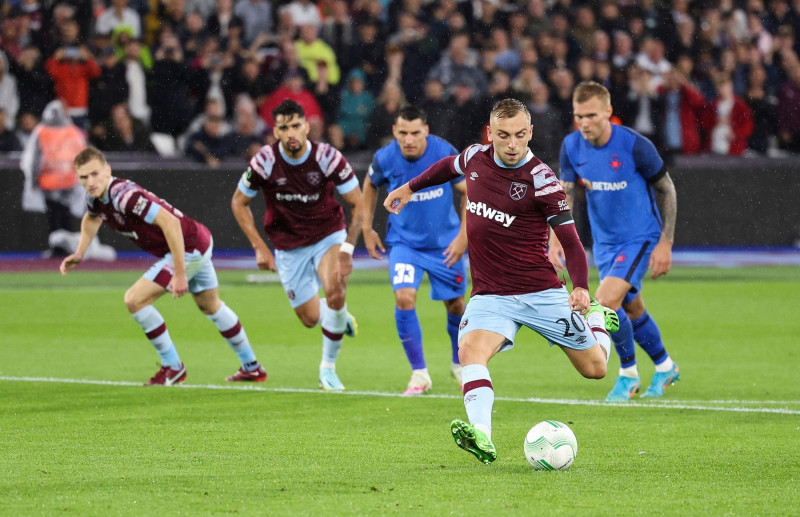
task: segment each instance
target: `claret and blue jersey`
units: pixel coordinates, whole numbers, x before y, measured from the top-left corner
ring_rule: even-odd
[[[652,185],[666,173],[664,163],[652,142],[628,127],[612,124],[612,133],[609,141],[604,146],[594,147],[577,130],[567,136],[562,144],[560,155],[560,179],[565,182],[576,182],[580,178],[585,186],[593,238],[596,244],[610,245],[639,240],[658,241],[661,231],[661,218],[656,204]]]
[[[402,244],[415,249],[428,250],[445,249],[460,231],[460,219],[454,207],[451,185],[464,181],[464,177],[457,177],[450,183],[427,188],[415,193],[410,202],[399,215],[391,214],[388,222],[385,243],[391,246]],[[418,175],[442,158],[458,154],[457,150],[446,141],[434,135],[428,135],[426,150],[419,159],[411,161],[403,156],[397,141],[393,141],[377,151],[369,170],[370,180],[377,188],[385,184],[388,191],[392,191]],[[430,231],[434,225],[437,231]]]

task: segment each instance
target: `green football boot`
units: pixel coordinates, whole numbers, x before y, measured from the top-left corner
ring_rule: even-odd
[[[474,455],[478,460],[487,465],[496,459],[497,456],[495,446],[486,434],[472,425],[460,419],[456,419],[452,421],[450,426],[453,437],[458,446]]]
[[[584,316],[588,319],[589,315],[596,312],[602,313],[604,317],[605,327],[606,331],[610,333],[618,332],[619,328],[619,316],[615,311],[602,305],[592,297],[589,310],[587,312]]]

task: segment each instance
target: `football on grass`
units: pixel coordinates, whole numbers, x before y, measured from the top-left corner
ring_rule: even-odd
[[[570,467],[576,458],[578,447],[576,438],[570,427],[563,423],[552,420],[547,420],[538,423],[529,430],[524,440],[524,452],[527,460],[535,470],[564,470]]]

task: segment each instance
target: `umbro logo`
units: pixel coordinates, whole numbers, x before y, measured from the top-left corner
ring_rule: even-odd
[[[473,181],[475,181],[479,176],[477,172],[474,171],[470,173],[470,179]]]

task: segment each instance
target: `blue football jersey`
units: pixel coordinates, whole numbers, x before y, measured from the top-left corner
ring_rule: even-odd
[[[386,245],[404,244],[415,249],[442,249],[447,247],[460,231],[460,218],[455,209],[451,185],[465,180],[460,175],[449,183],[435,186],[414,193],[410,201],[398,215],[393,214],[389,215],[385,240]],[[392,191],[423,172],[440,159],[458,154],[457,150],[448,142],[434,135],[428,135],[426,150],[418,160],[410,161],[403,156],[397,141],[393,141],[377,151],[368,172],[372,183],[377,187],[385,185],[388,191]]]
[[[658,240],[661,232],[661,220],[651,182],[658,180],[665,170],[663,161],[651,141],[628,127],[612,124],[612,136],[605,146],[595,147],[585,140],[578,130],[564,138],[560,153],[560,180],[567,182],[582,180],[586,189],[588,210],[593,238],[596,244],[619,244],[635,240],[650,239]]]

